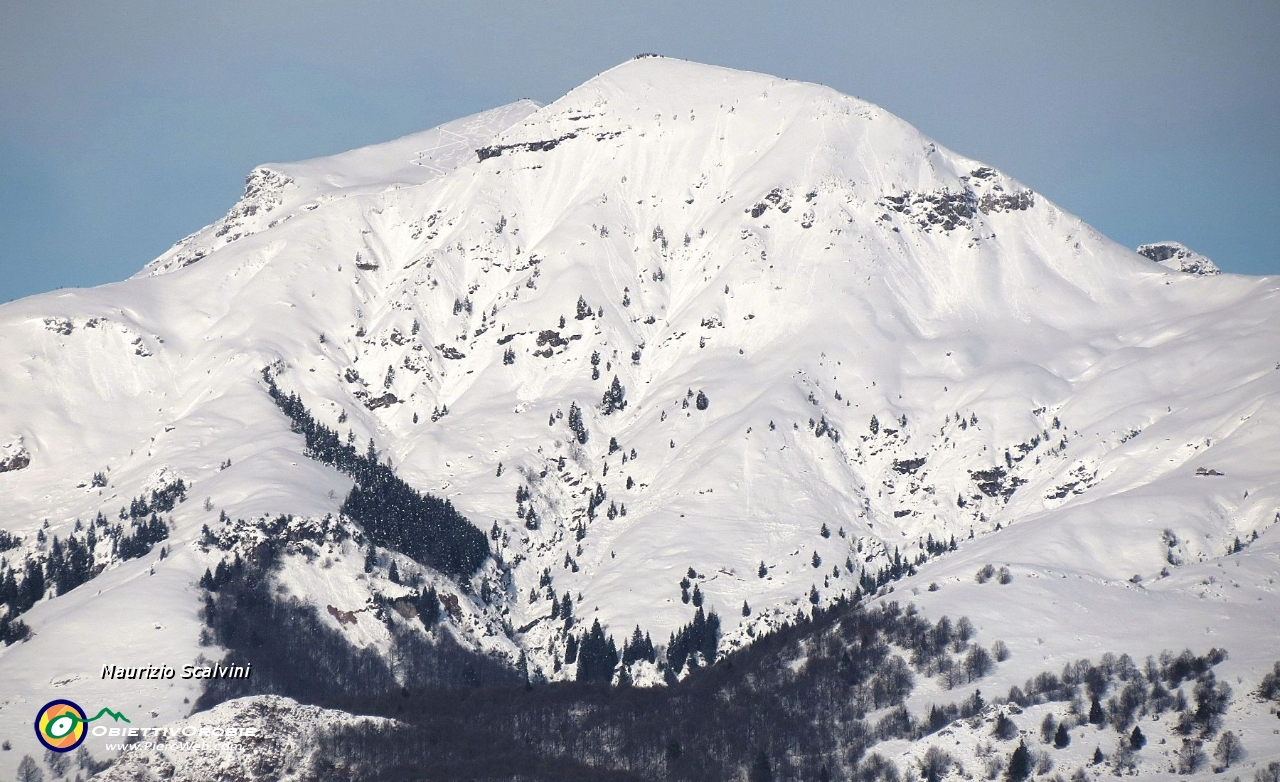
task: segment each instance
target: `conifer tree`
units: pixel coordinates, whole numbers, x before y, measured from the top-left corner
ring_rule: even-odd
[[[568,418],[568,424],[576,439],[579,444],[587,444],[589,436],[582,419],[581,411],[575,401],[571,405]]]
[[[577,682],[610,682],[619,661],[619,655],[614,641],[606,635],[597,619],[582,640],[578,652]]]
[[[1059,723],[1053,742],[1055,748],[1060,749],[1067,747],[1070,743],[1070,736],[1065,723]]]
[[[432,586],[420,593],[414,602],[417,610],[419,619],[425,627],[430,627],[440,618],[441,610],[441,604],[436,589]]]
[[[1093,697],[1088,717],[1090,723],[1096,725],[1103,725],[1106,721],[1106,715],[1097,697]]]
[[[602,410],[603,414],[608,415],[616,411],[620,411],[626,407],[625,390],[616,374],[612,381],[602,398]]]
[[[579,648],[579,643],[576,635],[569,635],[567,642],[564,662],[567,664],[573,664],[577,661]]]
[[[1006,772],[1006,779],[1010,782],[1021,782],[1029,777],[1032,770],[1030,754],[1024,743],[1020,742],[1019,746],[1015,749],[1010,758]]]

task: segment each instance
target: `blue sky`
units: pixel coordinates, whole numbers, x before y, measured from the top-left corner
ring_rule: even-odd
[[[306,158],[382,141],[525,96],[546,102],[637,52],[658,53],[822,83],[880,104],[954,150],[997,166],[1126,245],[1174,238],[1209,256],[1230,272],[1280,274],[1280,12],[1275,2],[868,3],[574,2],[523,3],[337,2],[332,0],[194,3],[134,0],[7,2],[0,27],[0,301],[61,287],[96,285],[128,276],[186,234],[220,217],[239,195],[245,174],[258,163]]]

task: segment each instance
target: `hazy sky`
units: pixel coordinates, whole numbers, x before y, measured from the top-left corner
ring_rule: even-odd
[[[0,301],[60,287],[93,285],[127,277],[182,237],[221,216],[241,193],[245,174],[258,163],[306,158],[386,140],[525,96],[547,103],[602,70],[645,51],[826,84],[879,104],[954,150],[995,165],[1126,245],[1174,238],[1211,257],[1229,272],[1280,274],[1280,2],[1079,2],[1064,3],[626,2],[453,3],[310,0],[235,2],[3,0],[0,19]]]

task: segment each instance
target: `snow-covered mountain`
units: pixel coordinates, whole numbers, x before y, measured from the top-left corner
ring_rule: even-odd
[[[544,107],[522,101],[395,141],[327,158],[255,168],[233,209],[120,284],[41,295],[0,306],[0,526],[21,540],[2,556],[15,568],[102,514],[114,525],[132,499],[183,481],[187,499],[174,508],[166,552],[114,563],[90,581],[23,614],[34,635],[0,651],[0,737],[28,743],[33,710],[54,697],[133,706],[159,724],[186,716],[196,683],[102,681],[102,665],[185,664],[201,654],[198,577],[225,556],[201,529],[230,549],[287,513],[301,526],[337,513],[352,479],[304,454],[303,441],[266,392],[264,368],[326,425],[376,448],[412,486],[447,499],[489,538],[495,557],[465,586],[385,549],[371,574],[355,542],[302,545],[284,563],[284,587],[317,607],[356,644],[385,650],[389,631],[366,604],[411,591],[387,578],[390,564],[432,582],[451,602],[450,633],[555,678],[566,638],[551,609],[570,594],[579,620],[598,620],[619,639],[638,625],[660,641],[691,618],[682,578],[723,618],[728,647],[802,607],[853,592],[861,576],[955,538],[958,551],[933,558],[904,583],[926,613],[969,614],[980,632],[1009,642],[1008,683],[1081,655],[1223,645],[1233,674],[1256,679],[1278,654],[1280,599],[1274,579],[1280,546],[1280,279],[1177,273],[1115,243],[1002,172],[947,150],[883,109],[820,86],[659,57],[621,64]],[[1012,584],[977,586],[972,574],[986,562],[1010,567]]]

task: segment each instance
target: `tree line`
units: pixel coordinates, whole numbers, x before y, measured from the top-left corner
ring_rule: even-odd
[[[1067,702],[1067,714],[1039,731],[1049,749],[1067,745],[1072,724],[1116,730],[1116,749],[1097,755],[1123,769],[1145,741],[1136,720],[1172,711],[1190,769],[1206,755],[1199,746],[1217,733],[1232,693],[1212,674],[1224,651],[1168,653],[1141,664],[1123,655],[1076,661],[988,699],[979,691],[914,714],[905,704],[921,679],[980,681],[1007,655],[998,641],[988,649],[975,643],[968,619],[926,619],[913,606],[890,601],[871,606],[849,599],[804,611],[743,649],[725,653],[717,648],[718,624],[703,610],[658,649],[638,626],[620,647],[598,620],[586,632],[570,635],[565,663],[578,665],[576,681],[548,683],[529,676],[526,665],[512,665],[459,646],[433,627],[441,608],[431,589],[393,600],[376,598],[370,613],[389,628],[393,643],[387,656],[356,648],[305,603],[281,593],[272,580],[282,543],[272,540],[246,558],[231,559],[206,575],[206,641],[228,649],[227,663],[254,665],[252,680],[211,681],[198,704],[201,709],[240,694],[275,693],[322,706],[395,718],[396,723],[333,726],[318,736],[314,772],[359,780],[421,779],[627,780],[818,779],[893,780],[918,772],[922,779],[940,779],[954,762],[944,750],[928,753],[914,769],[900,768],[875,750],[880,741],[922,739],[961,719],[994,719],[994,737],[1016,742],[1019,728],[999,705]],[[1027,738],[990,761],[1008,779],[1024,779],[1051,761]],[[682,655],[689,674],[654,688],[630,687],[629,666],[645,662],[670,672]],[[1215,756],[1238,757],[1237,737],[1222,735]],[[1258,688],[1260,694],[1280,691],[1280,668]]]
[[[418,562],[455,578],[468,578],[476,572],[491,554],[486,536],[456,510],[448,500],[417,491],[397,476],[389,463],[379,462],[372,439],[363,455],[356,449],[351,435],[344,441],[336,431],[317,421],[296,393],[283,393],[267,369],[263,369],[263,376],[272,399],[291,421],[293,430],[304,436],[307,455],[350,475],[355,483],[341,506],[341,512],[362,527],[374,543],[407,555]]]
[[[27,556],[20,570],[5,563],[0,566],[0,641],[6,646],[29,636],[29,628],[19,617],[52,591],[54,597],[61,596],[94,578],[112,561],[122,561],[143,557],[150,553],[156,544],[168,538],[170,530],[169,523],[157,515],[131,521],[127,531],[123,524],[110,524],[100,512],[94,522],[84,526],[78,519],[74,531],[64,539],[53,535],[47,553]],[[104,561],[99,561],[99,548],[109,542],[110,546]],[[42,529],[38,538],[44,540]]]

